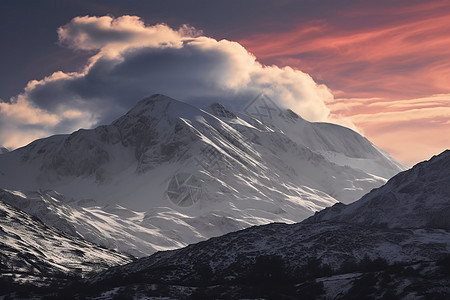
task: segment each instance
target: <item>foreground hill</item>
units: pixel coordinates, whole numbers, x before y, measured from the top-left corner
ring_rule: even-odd
[[[72,236],[45,225],[39,220],[1,201],[0,203],[0,289],[3,293],[14,287],[14,283],[31,283],[36,286],[47,286],[53,282],[59,282],[73,279],[93,272],[97,272],[112,266],[121,265],[131,261],[131,258]]]

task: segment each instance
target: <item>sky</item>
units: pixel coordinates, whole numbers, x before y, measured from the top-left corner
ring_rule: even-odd
[[[0,8],[0,144],[12,148],[20,147],[35,139],[108,123],[127,111],[140,99],[153,93],[163,93],[176,99],[197,104],[213,99],[233,107],[243,106],[262,91],[281,106],[291,108],[307,120],[332,122],[353,128],[406,165],[413,165],[450,147],[450,1],[384,0],[353,1],[291,0],[269,1],[264,0],[230,1],[75,1],[55,0],[49,1],[1,0]]]

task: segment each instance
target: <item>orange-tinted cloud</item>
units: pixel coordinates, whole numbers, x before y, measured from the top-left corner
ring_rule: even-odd
[[[419,19],[415,17],[408,18],[400,25],[398,20],[385,24],[376,24],[370,28],[361,28],[341,29],[335,24],[329,24],[323,20],[300,26],[292,32],[260,34],[239,42],[261,59],[282,65],[293,65],[323,80],[334,89],[342,89],[354,96],[370,96],[375,91],[385,96],[394,93],[401,93],[411,95],[422,95],[440,93],[449,91],[450,71],[450,22],[448,16],[450,9],[450,2],[446,9],[440,8],[432,18]]]
[[[339,12],[332,18],[323,19],[296,26],[292,31],[283,33],[264,33],[248,37],[240,42],[264,62],[297,67],[307,72],[330,87],[337,99],[328,105],[334,115],[349,118],[362,130],[367,137],[402,161],[411,164],[427,158],[431,155],[450,147],[450,140],[443,135],[450,136],[450,101],[448,96],[429,96],[450,93],[450,19],[450,1],[428,1],[406,7],[372,7],[368,9],[363,6],[344,12]]]

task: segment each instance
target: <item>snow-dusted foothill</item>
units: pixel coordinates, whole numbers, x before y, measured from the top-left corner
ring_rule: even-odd
[[[129,257],[96,245],[43,224],[40,220],[0,200],[0,270],[2,283],[1,296],[9,287],[3,284],[8,280],[18,283],[31,283],[35,285],[48,285],[54,281],[67,280],[83,276],[89,273],[100,271],[113,266],[122,265],[132,261]]]

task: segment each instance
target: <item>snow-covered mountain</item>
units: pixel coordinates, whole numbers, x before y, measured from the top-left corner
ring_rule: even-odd
[[[176,250],[161,252],[126,265],[110,269],[89,279],[92,286],[104,286],[95,292],[108,292],[119,295],[132,289],[135,295],[171,296],[178,299],[197,298],[273,298],[294,299],[298,297],[313,299],[447,299],[450,294],[450,232],[448,227],[444,228],[450,218],[449,168],[450,160],[449,150],[396,176],[382,187],[343,209],[329,208],[298,224],[272,224],[253,227]],[[439,221],[437,226],[429,220],[430,215],[440,217],[445,226]],[[383,211],[387,217],[380,222],[378,212]],[[410,215],[416,223],[406,221],[406,215]]]
[[[2,285],[9,280],[18,283],[32,283],[36,285],[49,285],[54,279],[58,281],[85,275],[92,272],[97,272],[112,266],[120,265],[130,262],[131,258],[113,251],[98,246],[57,230],[46,225],[36,218],[1,201],[0,202],[0,273]],[[12,286],[1,286],[1,294]]]
[[[405,168],[360,135],[346,128],[331,124],[307,122],[290,110],[282,111],[269,119],[259,120],[251,116],[230,111],[220,104],[214,104],[206,111],[161,95],[155,95],[141,101],[125,115],[108,125],[91,130],[80,130],[69,135],[58,135],[36,141],[24,147],[0,156],[0,187],[20,198],[17,202],[39,203],[20,207],[33,215],[38,215],[45,223],[81,236],[90,241],[138,256],[150,254],[157,250],[171,249],[247,227],[274,222],[298,222],[324,208],[341,201],[348,204],[372,189],[381,186],[387,179]]]

